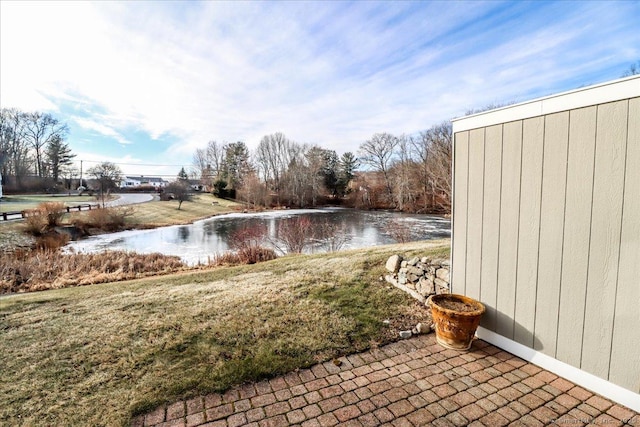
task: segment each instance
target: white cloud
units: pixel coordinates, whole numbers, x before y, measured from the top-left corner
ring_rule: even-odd
[[[178,141],[166,151],[165,158],[188,161],[196,148],[204,146],[208,140],[243,140],[253,147],[264,134],[280,131],[297,141],[317,143],[340,152],[354,150],[375,132],[412,133],[486,103],[525,99],[563,89],[581,76],[615,78],[608,69],[640,58],[640,33],[636,29],[640,6],[632,2],[608,3],[535,4],[480,2],[390,3],[362,2],[351,3],[181,2],[120,2],[116,3],[80,2],[2,2],[0,81],[2,106],[53,109],[52,99],[74,100],[71,93],[94,105],[101,114],[75,119],[79,125],[139,148],[127,131],[133,129],[149,134],[145,146],[166,135]]]
[[[99,123],[91,119],[84,118],[80,117],[73,117],[74,122],[84,129],[95,131],[105,136],[111,137],[115,139],[120,143],[125,145],[132,143],[111,127],[104,124]]]

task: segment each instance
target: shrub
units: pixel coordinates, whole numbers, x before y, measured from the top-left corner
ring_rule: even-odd
[[[24,211],[25,218],[24,223],[24,231],[29,234],[37,237],[45,234],[47,230],[59,225],[66,211],[66,207],[63,203],[55,202],[46,202],[40,204],[34,209]]]
[[[266,261],[272,260],[278,258],[274,250],[269,248],[259,247],[248,247],[238,251],[238,255],[241,263],[246,264],[253,264]]]
[[[411,235],[412,235],[410,227],[408,225],[404,224],[397,220],[392,220],[387,223],[386,230],[389,235],[398,243],[405,243],[411,240]]]
[[[44,217],[34,212],[25,216],[23,223],[23,228],[25,232],[33,236],[39,236],[45,233],[47,225]]]
[[[265,225],[256,225],[251,227],[244,227],[231,233],[229,240],[229,246],[236,252],[227,253],[217,257],[214,262],[217,264],[252,264],[277,258],[275,251],[271,249],[263,247],[262,245],[266,239],[267,231]]]
[[[39,214],[44,216],[48,227],[54,227],[60,225],[61,220],[66,211],[66,208],[64,204],[59,202],[46,202],[38,205]]]
[[[325,220],[316,227],[315,232],[315,238],[326,247],[329,252],[339,251],[350,239],[350,238],[345,227],[329,220]]]
[[[278,224],[276,241],[273,243],[277,248],[283,252],[290,253],[302,253],[305,248],[312,243],[314,236],[314,227],[312,221],[307,217],[292,217],[282,221]]]
[[[235,230],[230,234],[229,241],[229,245],[231,249],[239,251],[249,247],[258,247],[262,245],[266,238],[267,232],[266,226],[262,225],[255,225],[250,227],[245,227]]]
[[[70,239],[68,235],[53,232],[42,236],[38,237],[35,245],[37,249],[47,251],[56,251],[60,248],[68,243]]]
[[[71,222],[78,228],[85,231],[89,228],[94,228],[105,231],[116,231],[122,229],[126,224],[126,218],[134,214],[134,208],[130,206],[125,206],[121,207],[99,208],[91,210],[85,214],[76,216]]]

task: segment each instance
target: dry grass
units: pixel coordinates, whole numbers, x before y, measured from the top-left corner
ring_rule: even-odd
[[[23,232],[24,226],[21,222],[15,222],[0,222],[0,252],[10,252],[17,249],[25,249],[33,246],[35,242],[35,238],[34,237]]]
[[[113,231],[117,231],[126,228],[127,223],[127,219],[135,215],[136,208],[132,206],[121,206],[119,207],[97,208],[84,213],[78,213],[71,216],[70,221],[74,226],[83,231],[83,233],[88,234],[88,230],[95,229],[106,232]]]
[[[212,391],[221,391],[235,384],[272,376],[334,357],[358,351],[396,339],[398,329],[407,328],[426,318],[428,311],[403,293],[379,280],[386,258],[391,254],[447,256],[449,241],[415,243],[328,254],[289,256],[261,264],[150,278],[133,281],[64,289],[0,298],[0,393],[0,425],[126,425],[134,415],[147,411],[160,404]],[[382,324],[385,319],[391,320],[391,327]]]
[[[159,254],[139,254],[123,252],[109,252],[90,254],[81,253],[65,254],[49,249],[60,245],[55,236],[44,236],[36,242],[45,250],[27,251],[19,251],[12,253],[0,253],[0,293],[29,292],[126,280],[144,277],[156,274],[164,274],[189,269],[178,257]],[[49,239],[55,240],[50,243]]]

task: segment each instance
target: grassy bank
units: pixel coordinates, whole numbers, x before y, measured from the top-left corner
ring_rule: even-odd
[[[209,193],[195,194],[192,200],[182,204],[182,208],[178,211],[178,203],[174,201],[153,201],[130,206],[132,214],[126,218],[125,228],[150,228],[191,223],[197,220],[226,213],[235,212],[243,209],[243,205],[236,202],[217,198]],[[16,221],[0,222],[0,252],[9,251],[18,248],[27,248],[33,245],[35,241],[32,237],[24,233],[25,225],[24,221]],[[95,200],[95,198],[72,196],[73,202],[68,202],[69,197],[35,196],[21,196],[8,203],[2,202],[1,207],[4,211],[10,211],[26,209],[35,209],[42,203],[50,201],[64,202],[69,205]],[[62,217],[62,224],[69,224],[78,218],[86,218],[92,213],[85,211],[66,214]]]
[[[190,223],[197,220],[207,218],[216,215],[237,211],[241,209],[243,205],[229,200],[220,199],[208,193],[203,193],[194,195],[191,201],[184,202],[178,211],[178,201],[155,201],[134,205],[134,212],[133,216],[127,219],[127,223],[135,227],[155,227]]]
[[[221,391],[235,384],[279,374],[396,339],[398,330],[410,327],[427,316],[425,309],[401,292],[379,280],[387,257],[392,253],[448,255],[449,241],[416,243],[310,256],[291,256],[260,264],[131,281],[0,297],[0,386],[0,425],[126,425],[133,415],[147,411],[159,404],[213,391]],[[390,327],[383,324],[384,319],[391,319]]]

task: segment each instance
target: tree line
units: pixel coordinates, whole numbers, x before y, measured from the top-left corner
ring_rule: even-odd
[[[339,157],[335,151],[322,148],[316,145],[302,144],[291,140],[281,133],[275,133],[263,137],[254,151],[250,151],[244,142],[220,143],[214,140],[210,141],[205,148],[196,150],[193,159],[194,176],[199,178],[219,196],[234,197],[256,206],[278,206],[309,207],[324,204],[329,200],[344,197],[348,190],[348,184],[353,178],[358,162],[353,153],[348,152]]]
[[[194,153],[192,177],[198,178],[218,196],[237,198],[255,206],[312,207],[328,203],[337,203],[360,208],[385,208],[413,212],[448,212],[450,208],[452,136],[451,123],[445,122],[412,136],[379,133],[361,144],[357,156],[351,152],[346,152],[340,156],[333,150],[294,141],[279,132],[263,136],[255,150],[250,151],[244,142],[222,143],[213,140]]]
[[[0,173],[4,177],[13,177],[17,188],[23,187],[27,177],[38,177],[40,182],[48,178],[51,186],[55,186],[61,178],[66,178],[70,181],[75,172],[73,168],[73,158],[75,157],[65,139],[68,134],[68,126],[48,113],[36,112],[25,112],[14,108],[8,109],[3,107],[0,111]]]

